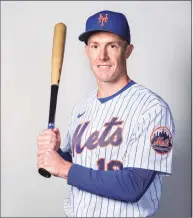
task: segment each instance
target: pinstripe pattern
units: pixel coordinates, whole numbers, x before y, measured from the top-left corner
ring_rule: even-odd
[[[117,109],[117,104],[121,98],[122,94],[122,92],[117,98],[113,99],[111,104],[111,108],[113,108],[112,111],[107,114],[106,115],[104,120],[103,123],[104,124],[107,119],[109,123],[111,119],[114,114],[116,117],[117,113],[115,114],[115,109]],[[101,216],[101,214],[102,210],[106,217],[108,215],[109,199],[106,199],[105,197],[105,204],[103,201],[104,198],[102,196],[101,200],[101,204],[99,216]],[[104,149],[103,147],[104,157],[106,160],[107,147],[105,147]],[[100,158],[100,154],[101,148],[99,148],[98,156],[98,160]],[[110,135],[110,131],[108,135],[108,136]],[[99,198],[98,195],[97,198]]]
[[[98,111],[97,103],[98,103],[95,98],[95,102],[94,100],[93,105],[91,102],[92,107],[90,112],[88,116],[86,121],[88,121],[92,119],[92,116],[95,116],[95,112]],[[86,195],[86,193],[87,192],[84,192],[81,190],[84,195],[82,195],[77,208],[77,212],[76,217],[80,216],[78,214],[78,210],[79,212],[82,211],[83,213],[84,208],[87,208],[88,208],[88,204],[87,207],[85,204],[83,208],[83,204],[82,206],[82,208],[83,209],[79,210],[80,203],[84,203],[83,202],[86,204],[88,201],[88,200],[83,201],[83,199],[85,199],[86,196],[88,197],[88,195]],[[85,141],[88,136],[88,133],[91,134],[92,127],[92,123],[91,122],[90,128],[87,129],[87,132],[85,132]],[[84,166],[88,167],[88,165],[89,164],[90,164],[88,161],[90,158],[87,158],[87,149],[85,152],[85,162]],[[78,156],[82,156],[84,155],[80,155]],[[93,113],[92,111],[93,109]],[[87,161],[88,163],[87,165]],[[78,164],[80,164],[79,162]],[[89,195],[91,195],[90,193]],[[86,108],[85,109],[86,111]],[[85,197],[84,196],[85,194]]]
[[[111,199],[86,192],[75,187],[69,187],[69,197],[64,202],[64,211],[67,216],[78,217],[144,217],[153,215],[159,207],[159,203],[161,195],[162,179],[164,175],[171,175],[172,154],[172,150],[167,154],[161,155],[155,152],[150,143],[150,138],[154,129],[160,126],[166,126],[174,136],[174,125],[171,112],[167,104],[161,98],[151,91],[139,84],[135,84],[103,104],[96,98],[97,94],[97,90],[95,90],[81,101],[75,105],[72,114],[71,124],[69,130],[69,135],[68,139],[71,140],[78,125],[90,122],[85,130],[81,139],[81,147],[85,146],[81,153],[74,152],[73,162],[80,165],[94,169],[98,169],[97,162],[100,158],[104,158],[106,166],[112,160],[122,161],[124,167],[135,167],[161,171],[156,176],[153,182],[140,200],[135,203],[128,203]],[[122,141],[120,145],[113,145],[109,144],[104,146],[99,145],[95,148],[89,149],[84,145],[91,134],[96,131],[100,131],[98,138],[100,138],[105,128],[105,123],[109,123],[115,117],[117,117],[117,122],[122,121]],[[118,126],[113,126],[108,133],[107,139],[113,134]],[[64,147],[72,146],[72,143],[66,142]],[[85,112],[80,118],[76,116]]]
[[[86,213],[86,217],[87,217],[88,211],[92,198],[92,194],[90,194],[90,198],[89,202]],[[93,151],[91,154],[91,158],[89,158],[90,162],[90,168],[92,168],[92,164],[91,159],[92,161],[92,157]],[[96,117],[98,117],[97,114],[98,116],[99,106],[96,113]],[[91,135],[92,131],[91,133],[92,129],[92,125],[91,124],[90,135]],[[97,126],[98,128],[98,123]],[[99,121],[98,122],[99,124]]]

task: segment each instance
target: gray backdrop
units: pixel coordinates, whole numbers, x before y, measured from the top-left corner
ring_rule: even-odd
[[[99,10],[108,9],[123,12],[127,17],[130,25],[134,50],[128,61],[128,72],[130,77],[137,82],[149,88],[164,98],[171,108],[174,117],[176,128],[176,136],[174,142],[173,169],[173,175],[164,179],[162,196],[159,211],[155,217],[189,217],[191,212],[191,2],[120,2],[116,1],[96,2],[72,2],[1,2],[1,116],[1,202],[2,216],[8,216],[12,217],[21,216],[27,217],[32,216],[63,217],[63,202],[67,194],[67,184],[65,180],[54,177],[46,179],[38,174],[36,163],[37,148],[36,143],[37,136],[41,130],[47,128],[50,90],[51,55],[54,25],[60,21],[67,25],[67,35],[65,52],[59,92],[56,119],[56,125],[62,133],[62,142],[66,133],[70,112],[74,104],[96,85],[84,51],[84,44],[78,41],[78,35],[84,31],[86,18]]]

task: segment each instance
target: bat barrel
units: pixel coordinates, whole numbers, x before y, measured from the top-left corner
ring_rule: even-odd
[[[63,23],[59,23],[55,25],[54,32],[53,42],[52,53],[52,76],[51,80],[53,86],[53,84],[59,85],[59,84],[61,73],[63,61],[64,51],[66,36],[66,27]]]

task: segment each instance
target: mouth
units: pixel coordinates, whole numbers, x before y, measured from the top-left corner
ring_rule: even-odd
[[[97,65],[98,68],[107,69],[105,68],[110,68],[112,66],[110,65]]]

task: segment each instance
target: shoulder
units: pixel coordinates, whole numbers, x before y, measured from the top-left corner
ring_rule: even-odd
[[[143,114],[150,110],[150,111],[153,110],[157,109],[158,110],[162,108],[164,108],[170,111],[170,109],[168,103],[159,95],[150,89],[144,86],[137,83],[134,85],[133,86],[133,93],[134,91],[136,96],[142,96],[135,99],[140,102],[143,100],[144,102],[143,104],[141,113]]]
[[[170,108],[167,102],[159,95],[153,91],[141,85],[137,84],[136,83],[136,88],[141,95],[146,96],[146,100],[142,107],[138,122],[141,123],[147,122],[148,124],[151,120],[152,124],[153,122],[154,121],[162,123],[167,123],[167,124],[172,131],[173,133],[175,130],[175,128],[173,116]]]

